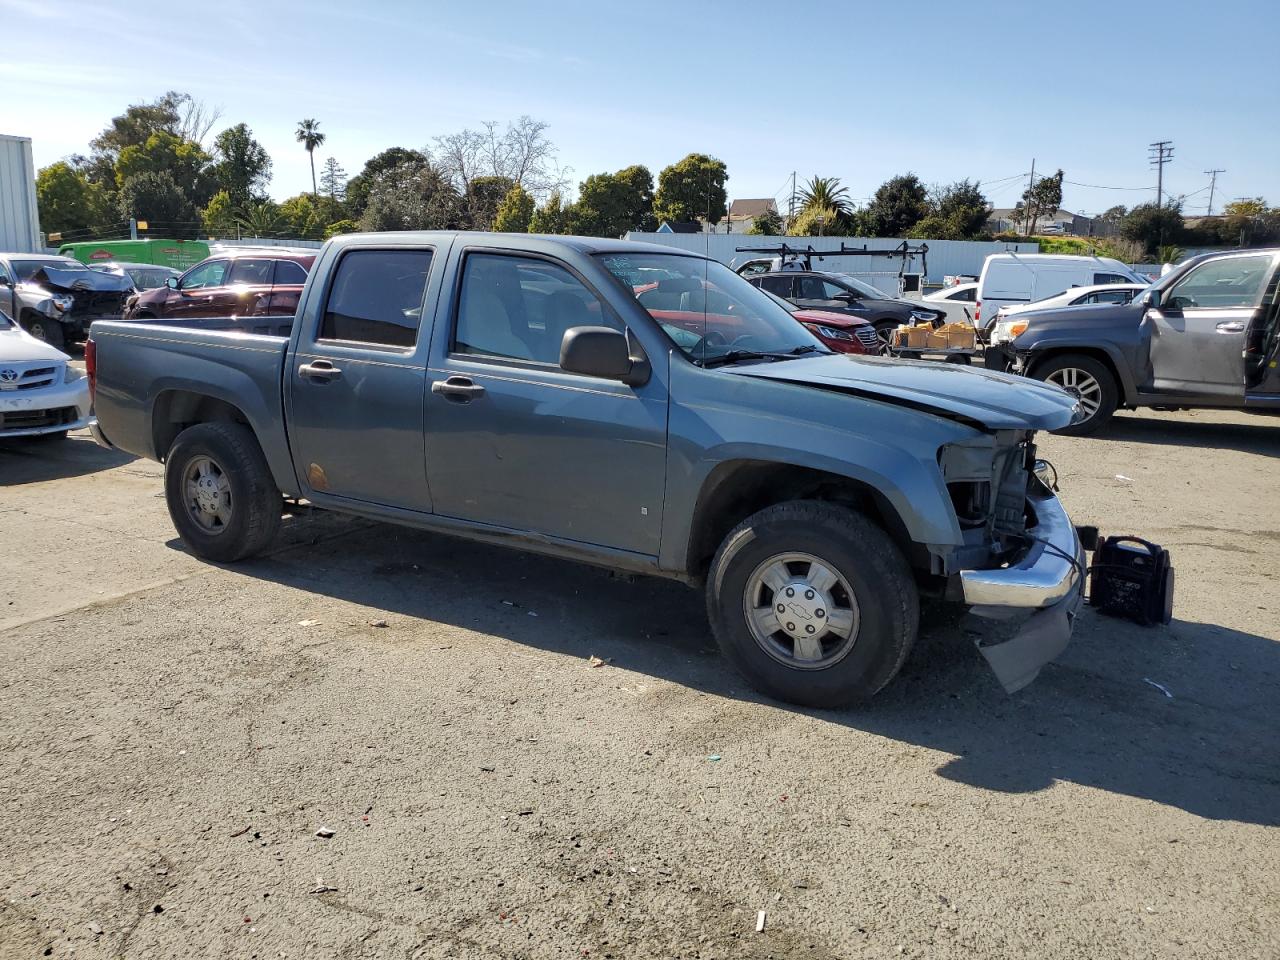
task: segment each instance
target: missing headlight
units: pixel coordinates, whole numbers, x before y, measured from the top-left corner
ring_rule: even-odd
[[[991,514],[991,484],[985,481],[956,481],[946,485],[959,522],[962,528],[980,527],[986,524]]]

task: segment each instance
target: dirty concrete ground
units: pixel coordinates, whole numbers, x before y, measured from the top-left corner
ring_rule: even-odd
[[[182,551],[165,512],[158,465],[103,451],[79,435],[60,445],[8,442],[0,458],[0,957],[510,957],[857,958],[868,957],[1273,958],[1280,955],[1280,460],[1280,421],[1232,413],[1122,414],[1102,439],[1043,438],[1073,517],[1111,532],[1140,533],[1173,549],[1179,575],[1174,624],[1151,630],[1085,613],[1069,651],[1024,692],[1006,697],[973,650],[965,621],[934,611],[903,674],[874,704],[858,710],[815,712],[764,701],[724,667],[710,641],[698,596],[675,583],[619,580],[595,569],[326,514],[290,518],[272,555],[230,568],[199,562]]]

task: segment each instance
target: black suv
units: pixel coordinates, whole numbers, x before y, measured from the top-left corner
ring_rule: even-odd
[[[802,308],[849,314],[871,323],[884,344],[889,342],[895,329],[902,324],[929,323],[936,326],[945,321],[946,314],[916,301],[892,299],[871,285],[848,274],[813,271],[780,271],[753,275],[747,278],[749,282]]]

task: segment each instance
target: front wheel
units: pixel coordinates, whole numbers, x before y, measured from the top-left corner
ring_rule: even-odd
[[[711,565],[706,590],[709,621],[723,654],[758,690],[777,699],[809,707],[837,707],[869,699],[897,674],[914,641],[919,621],[918,595],[907,561],[888,535],[862,515],[838,505],[816,501],[794,501],[765,508],[742,522],[725,538]]]
[[[197,556],[219,562],[232,562],[261,552],[274,538],[281,520],[282,500],[253,432],[239,423],[216,422],[193,425],[179,434],[169,451],[165,465],[165,494],[171,518],[183,541]]]
[[[1060,387],[1079,399],[1083,416],[1082,420],[1053,432],[1068,435],[1090,435],[1102,428],[1112,417],[1119,400],[1118,390],[1114,376],[1104,364],[1094,358],[1083,355],[1065,355],[1049,359],[1031,370],[1034,378]]]

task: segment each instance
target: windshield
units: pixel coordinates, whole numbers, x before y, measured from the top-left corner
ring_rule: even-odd
[[[888,295],[870,284],[846,273],[839,273],[834,274],[842,279],[841,280],[861,293],[866,297],[873,299],[888,299]]]
[[[688,256],[646,253],[600,254],[601,262],[689,358],[700,363],[716,360],[731,361],[741,354],[787,355],[827,350],[768,295],[719,262]]]
[[[52,269],[67,271],[88,271],[87,267],[78,261],[49,258],[50,259],[33,259],[15,260],[10,263],[19,281],[30,281],[33,275],[41,269],[45,267]]]
[[[790,314],[798,313],[800,308],[767,290],[761,290],[764,294]]]

